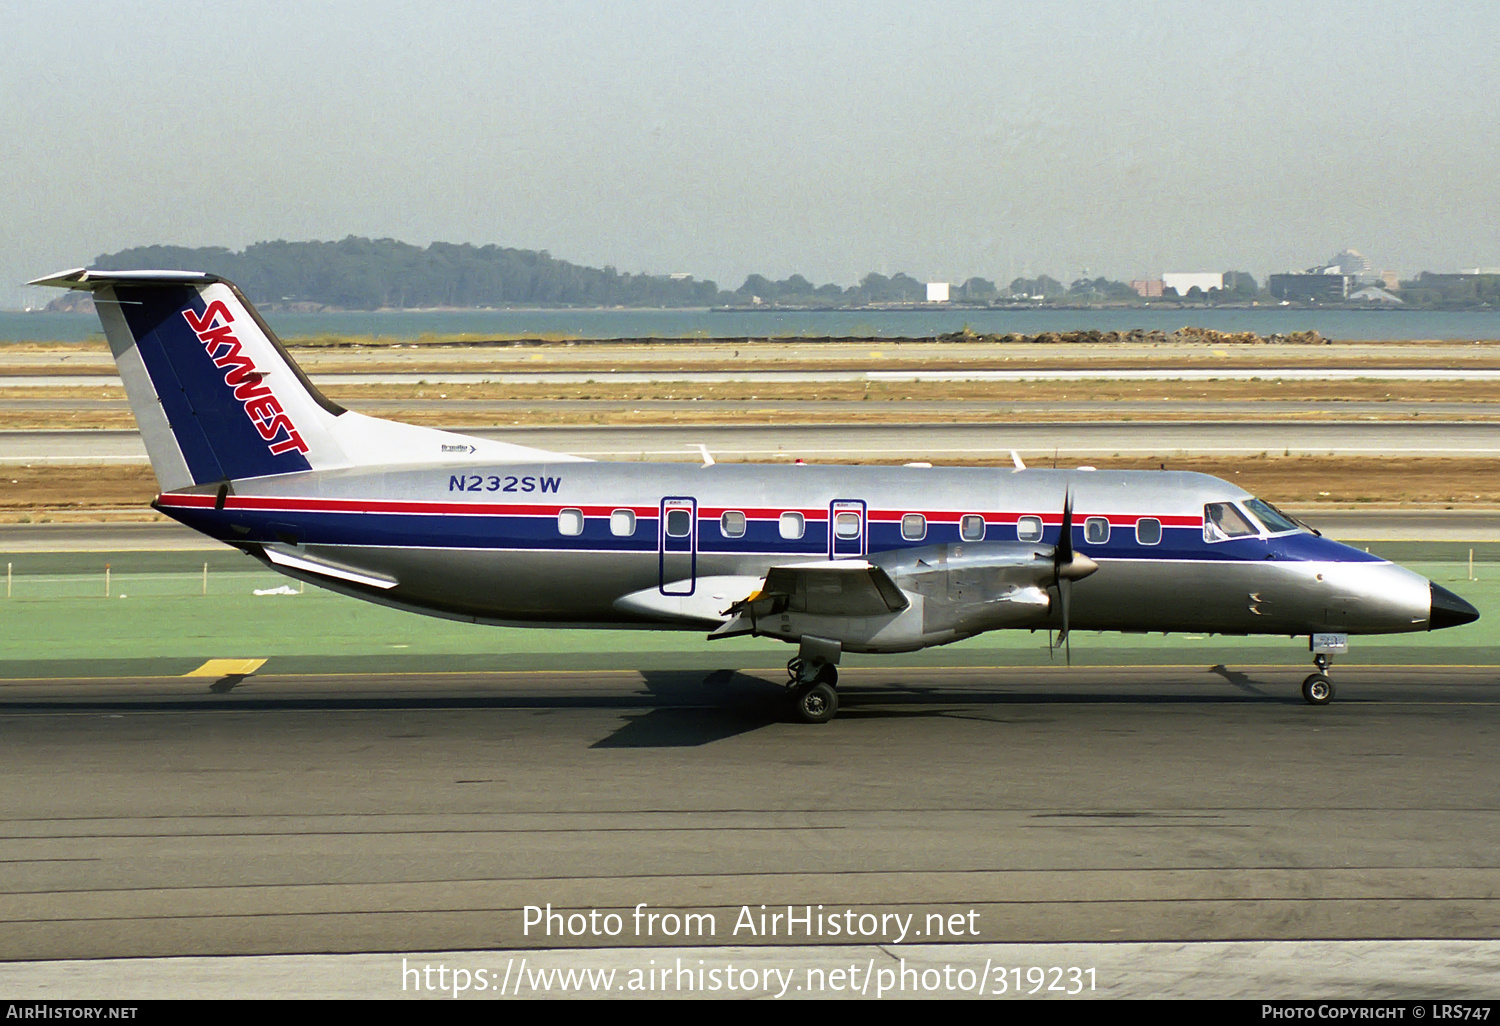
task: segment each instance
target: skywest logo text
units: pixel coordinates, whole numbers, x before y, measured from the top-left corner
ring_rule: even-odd
[[[261,436],[269,442],[268,449],[275,456],[294,450],[307,454],[308,447],[287,414],[262,380],[263,374],[255,368],[252,359],[243,353],[241,345],[229,326],[233,321],[233,316],[223,301],[213,300],[201,316],[190,309],[181,311],[217,368],[225,369],[224,382],[230,388]],[[217,327],[213,326],[216,318],[222,322]]]

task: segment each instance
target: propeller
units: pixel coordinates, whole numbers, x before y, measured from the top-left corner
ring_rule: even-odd
[[[1070,628],[1071,586],[1073,582],[1091,574],[1098,569],[1098,564],[1088,556],[1074,552],[1072,534],[1072,508],[1071,489],[1066,490],[1060,536],[1054,551],[1054,582],[1058,588],[1061,619],[1061,627],[1056,644],[1065,647],[1067,665],[1071,666]]]

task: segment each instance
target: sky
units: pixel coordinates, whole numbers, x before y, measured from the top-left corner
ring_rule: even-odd
[[[0,1],[0,307],[45,302],[56,294],[20,283],[132,245],[243,246],[259,241],[382,237],[541,249],[573,262],[650,273],[686,272],[735,289],[750,272],[851,285],[870,270],[933,280],[1158,276],[1162,271],[1300,271],[1351,247],[1402,275],[1500,264],[1498,5],[1490,2],[1136,2],[592,0],[378,3]]]

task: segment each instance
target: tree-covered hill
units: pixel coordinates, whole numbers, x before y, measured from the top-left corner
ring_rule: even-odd
[[[924,303],[925,283],[906,274],[867,274],[855,286],[815,285],[799,274],[777,281],[752,273],[736,291],[721,291],[715,282],[681,275],[622,274],[612,267],[590,268],[554,258],[545,251],[440,243],[423,248],[390,239],[373,240],[351,236],[339,242],[260,242],[236,252],[220,247],[146,246],[98,256],[90,266],[106,270],[151,268],[209,271],[233,281],[258,305],[349,309],[530,306],[647,307],[728,306],[757,307],[834,307]],[[996,298],[998,291],[993,282],[975,277],[953,288],[952,301],[983,304]],[[74,301],[60,300],[53,305],[59,309]]]
[[[221,247],[193,248],[170,246],[139,247],[97,257],[91,266],[113,270],[137,268],[200,270],[217,274],[236,282],[252,301],[263,305],[304,304],[351,309],[507,306],[511,305],[650,306],[704,306],[732,300],[713,283],[685,277],[620,273],[610,266],[600,270],[555,259],[546,252],[499,247],[435,243],[425,249],[390,239],[371,240],[352,236],[338,242],[261,242],[236,253]]]

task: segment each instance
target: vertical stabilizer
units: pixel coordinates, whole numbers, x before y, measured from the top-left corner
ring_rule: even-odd
[[[35,282],[90,290],[160,484],[166,492],[191,485],[304,471],[314,467],[347,465],[347,460],[328,428],[344,410],[323,397],[306,379],[235,287],[211,275],[186,272],[110,272],[76,271]]]
[[[99,271],[79,269],[36,280],[31,283],[91,291],[162,491],[240,479],[355,466],[426,462],[457,463],[488,459],[521,462],[577,459],[519,446],[351,414],[320,393],[234,284],[208,273],[175,271]]]

